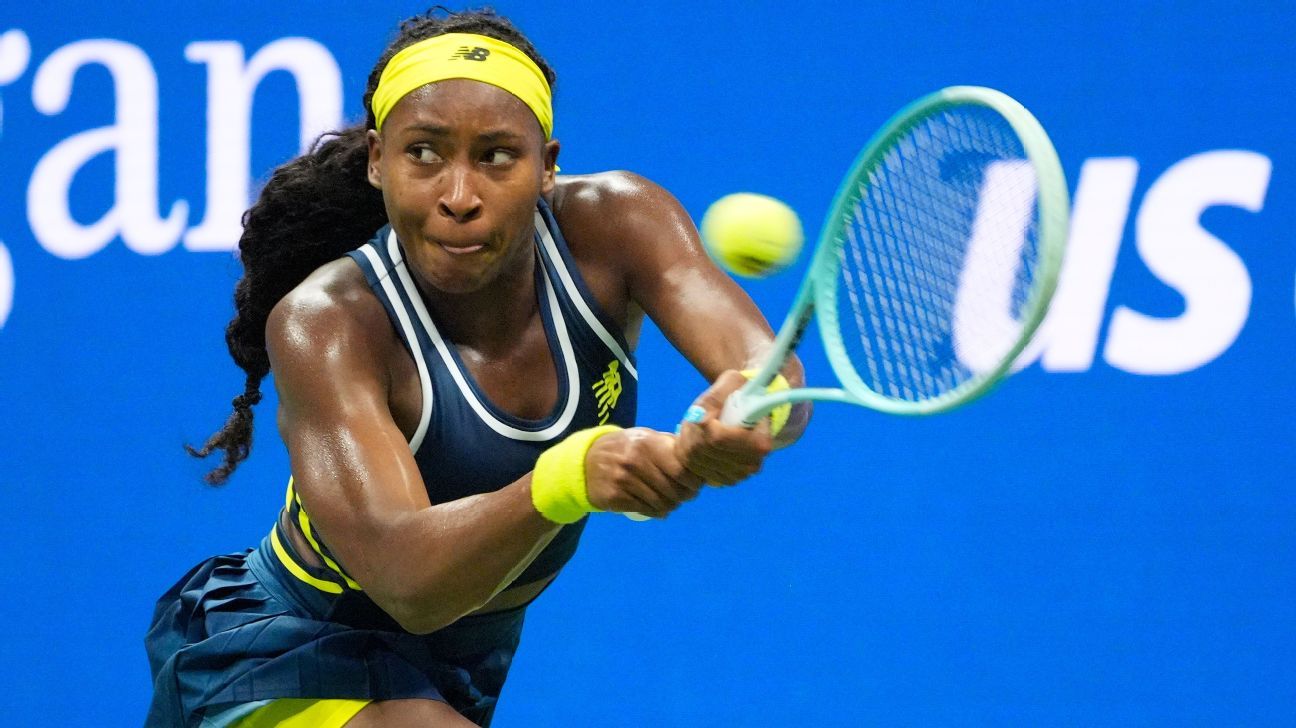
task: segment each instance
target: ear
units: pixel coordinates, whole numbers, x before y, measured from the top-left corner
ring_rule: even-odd
[[[367,175],[369,183],[376,189],[381,190],[382,186],[381,166],[382,142],[380,134],[371,128],[367,133],[368,155]]]
[[[547,195],[552,193],[556,185],[556,176],[558,172],[557,159],[559,155],[560,147],[560,143],[556,140],[551,140],[546,142],[543,148],[543,154],[544,174],[542,182],[542,194]]]

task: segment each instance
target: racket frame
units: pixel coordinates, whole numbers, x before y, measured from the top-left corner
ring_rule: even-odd
[[[828,210],[810,266],[764,364],[744,387],[729,397],[721,417],[722,422],[752,426],[779,405],[811,400],[851,403],[895,415],[928,415],[948,411],[981,397],[1003,378],[1044,319],[1057,284],[1065,249],[1069,214],[1069,196],[1057,153],[1037,119],[1017,101],[993,88],[955,85],[924,96],[901,109],[867,143],[844,177]],[[841,339],[836,307],[838,252],[843,237],[840,223],[858,200],[863,181],[898,139],[919,123],[947,108],[970,105],[986,106],[1005,119],[1017,135],[1037,176],[1037,196],[1039,253],[1032,276],[1033,286],[1022,313],[1022,329],[1016,342],[993,368],[979,373],[949,391],[934,397],[915,401],[892,398],[872,391],[858,376]],[[821,338],[831,366],[843,386],[796,388],[769,393],[765,391],[801,341],[818,308]]]

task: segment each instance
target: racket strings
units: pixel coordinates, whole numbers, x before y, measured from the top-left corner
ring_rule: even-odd
[[[994,111],[980,107],[959,107],[927,116],[893,143],[856,190],[856,204],[849,206],[838,249],[839,263],[838,325],[857,375],[869,389],[892,398],[915,401],[941,396],[1001,361],[1021,330],[1018,317],[1030,288],[1038,237],[1034,172],[1011,126]]]

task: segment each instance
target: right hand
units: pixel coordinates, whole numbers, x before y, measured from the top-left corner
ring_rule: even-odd
[[[738,371],[730,370],[723,373],[692,405],[704,412],[700,418],[681,422],[676,441],[678,457],[692,471],[700,475],[708,484],[720,486],[733,485],[756,474],[773,449],[773,440],[769,431],[769,418],[764,416],[754,428],[722,424],[721,417],[726,401],[747,383],[747,377]]]
[[[644,428],[632,428],[608,434],[595,441],[586,455],[585,464],[587,496],[591,504],[602,511],[633,512],[656,518],[663,518],[684,502],[695,498],[703,485],[702,479],[687,469],[677,456],[674,436]]]

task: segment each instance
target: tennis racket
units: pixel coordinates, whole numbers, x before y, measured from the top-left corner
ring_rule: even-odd
[[[811,400],[849,403],[896,415],[928,415],[951,410],[983,395],[1005,376],[1044,318],[1056,286],[1066,243],[1069,201],[1058,156],[1041,125],[1020,103],[992,88],[961,86],[940,90],[903,107],[866,145],[841,183],[821,231],[809,269],[764,364],[748,383],[727,400],[720,421],[752,427],[779,405]],[[816,317],[828,359],[839,386],[765,392]]]

